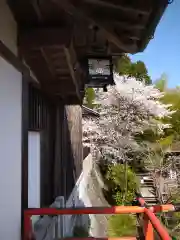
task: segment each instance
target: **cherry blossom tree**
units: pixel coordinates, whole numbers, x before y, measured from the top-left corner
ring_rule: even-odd
[[[124,76],[120,76],[115,73],[114,76],[115,86],[109,86],[107,92],[100,91],[96,91],[96,102],[97,110],[100,114],[100,118],[84,118],[83,121],[84,144],[90,146],[93,151],[97,150],[101,152],[103,156],[109,156],[114,162],[131,160],[128,155],[129,152],[136,151],[143,151],[146,145],[135,141],[135,137],[138,133],[142,133],[147,129],[152,129],[162,134],[164,128],[171,127],[168,125],[163,124],[160,120],[164,117],[171,116],[172,113],[169,109],[170,105],[163,105],[159,100],[164,94],[161,92],[152,85],[146,86],[144,82],[135,80],[137,79]]]

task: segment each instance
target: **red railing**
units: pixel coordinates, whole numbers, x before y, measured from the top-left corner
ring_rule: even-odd
[[[62,215],[70,215],[93,214],[136,214],[143,214],[143,228],[144,232],[145,240],[154,240],[154,229],[162,240],[172,240],[168,233],[166,229],[155,215],[155,213],[159,212],[163,212],[174,211],[179,210],[179,208],[171,204],[163,205],[159,205],[148,208],[143,198],[138,198],[138,202],[140,203],[140,206],[125,206],[105,207],[101,207],[79,208],[71,208],[58,209],[48,208],[32,209],[28,209],[24,211],[24,240],[29,240],[36,239],[33,236],[31,221],[31,216],[36,215],[55,215],[53,216]],[[137,237],[122,237],[120,238],[115,238],[118,240],[133,240]],[[85,238],[88,239],[95,239],[93,238]],[[108,239],[113,239],[111,238],[105,238]],[[76,237],[72,239],[77,239]]]

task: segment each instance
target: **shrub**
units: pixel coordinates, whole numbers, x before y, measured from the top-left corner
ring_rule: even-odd
[[[138,181],[136,177],[136,175],[133,171],[128,165],[124,166],[123,164],[117,164],[115,165],[101,166],[101,172],[106,175],[104,175],[105,182],[109,189],[109,191],[105,196],[110,205],[132,205],[132,203],[135,197],[135,193],[137,192],[139,186]],[[114,215],[108,218],[108,235],[111,237],[119,237],[123,236],[136,235],[136,217],[133,215]]]
[[[116,205],[123,205],[121,204],[127,205],[131,205],[134,198],[135,198],[135,194],[138,188],[138,181],[135,174],[128,165],[126,168],[125,168],[123,164],[118,164],[114,165],[110,165],[108,166],[108,170],[106,176],[106,184],[108,185],[110,192],[110,194],[113,198]]]

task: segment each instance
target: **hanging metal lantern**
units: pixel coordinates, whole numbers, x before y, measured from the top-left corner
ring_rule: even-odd
[[[113,70],[112,57],[95,57],[89,56],[85,61],[85,66],[87,75],[86,84],[85,82],[86,87],[102,88],[106,88],[107,85],[110,85],[114,84],[113,75]]]

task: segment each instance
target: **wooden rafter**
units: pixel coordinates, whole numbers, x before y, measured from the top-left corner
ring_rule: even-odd
[[[29,74],[29,79],[28,77],[29,82],[33,83],[34,84],[38,83],[37,82],[37,80],[33,77],[35,76],[32,76],[30,68],[12,52],[11,51],[0,39],[0,56],[8,62],[15,68],[20,72],[24,73]]]
[[[48,57],[47,57],[46,53],[43,48],[40,48],[41,52],[42,55],[46,63],[47,67],[48,68],[50,73],[51,73],[53,79],[55,79],[54,70],[52,67],[52,63],[50,62]]]
[[[130,6],[118,5],[116,4],[111,1],[108,2],[100,0],[83,0],[87,3],[100,6],[103,7],[105,7],[118,10],[128,13],[132,14],[133,13],[147,15],[149,15],[149,11],[147,10],[129,7]]]
[[[70,43],[71,40],[72,30],[67,28],[36,28],[34,29],[29,29],[29,30],[24,32],[20,32],[19,37],[19,42],[20,46],[27,47],[35,48],[49,46],[57,46],[64,45]]]
[[[70,48],[67,48],[68,47],[64,47],[64,51],[66,58],[69,70],[74,84],[76,89],[76,93],[79,99],[81,98],[80,94],[80,90],[78,84],[78,79],[76,79],[76,77],[73,65],[74,65],[74,62],[72,61],[72,54],[74,55],[74,52],[72,53],[71,49],[69,49],[74,47],[71,45],[73,44],[71,44]],[[74,57],[76,56],[73,56]]]
[[[143,30],[145,29],[145,25],[141,24],[129,23],[121,21],[111,20],[107,22],[106,20],[104,23],[106,25],[112,25],[110,24],[116,25],[120,27],[122,28],[120,29],[131,30]]]
[[[70,95],[68,94],[76,95],[75,92],[75,86],[73,86],[70,80],[71,77],[69,76],[70,77],[59,79],[58,79],[55,81],[47,81],[45,82],[41,85],[43,89],[47,92],[55,94],[59,94],[64,97],[65,96]]]
[[[40,9],[38,5],[38,2],[36,0],[32,0],[31,3],[31,4],[33,7],[37,15],[40,22],[44,21],[43,20],[43,17]]]
[[[83,11],[78,9],[75,7],[67,0],[66,1],[52,0],[60,9],[63,9],[68,13],[79,19],[87,22],[87,25],[92,24],[99,27],[104,34],[110,42],[114,43],[118,48],[123,50],[125,52],[132,53],[136,52],[136,48],[137,48],[136,44],[134,44],[128,45],[123,43],[116,35],[112,30],[106,27],[101,23],[100,23],[92,18],[92,16],[88,16],[88,14],[83,12]]]
[[[117,35],[118,36],[123,38],[121,39],[131,39],[136,41],[140,40],[140,38],[139,34],[135,33],[131,33],[133,32],[128,30],[123,31],[120,29],[116,29],[114,30]]]

